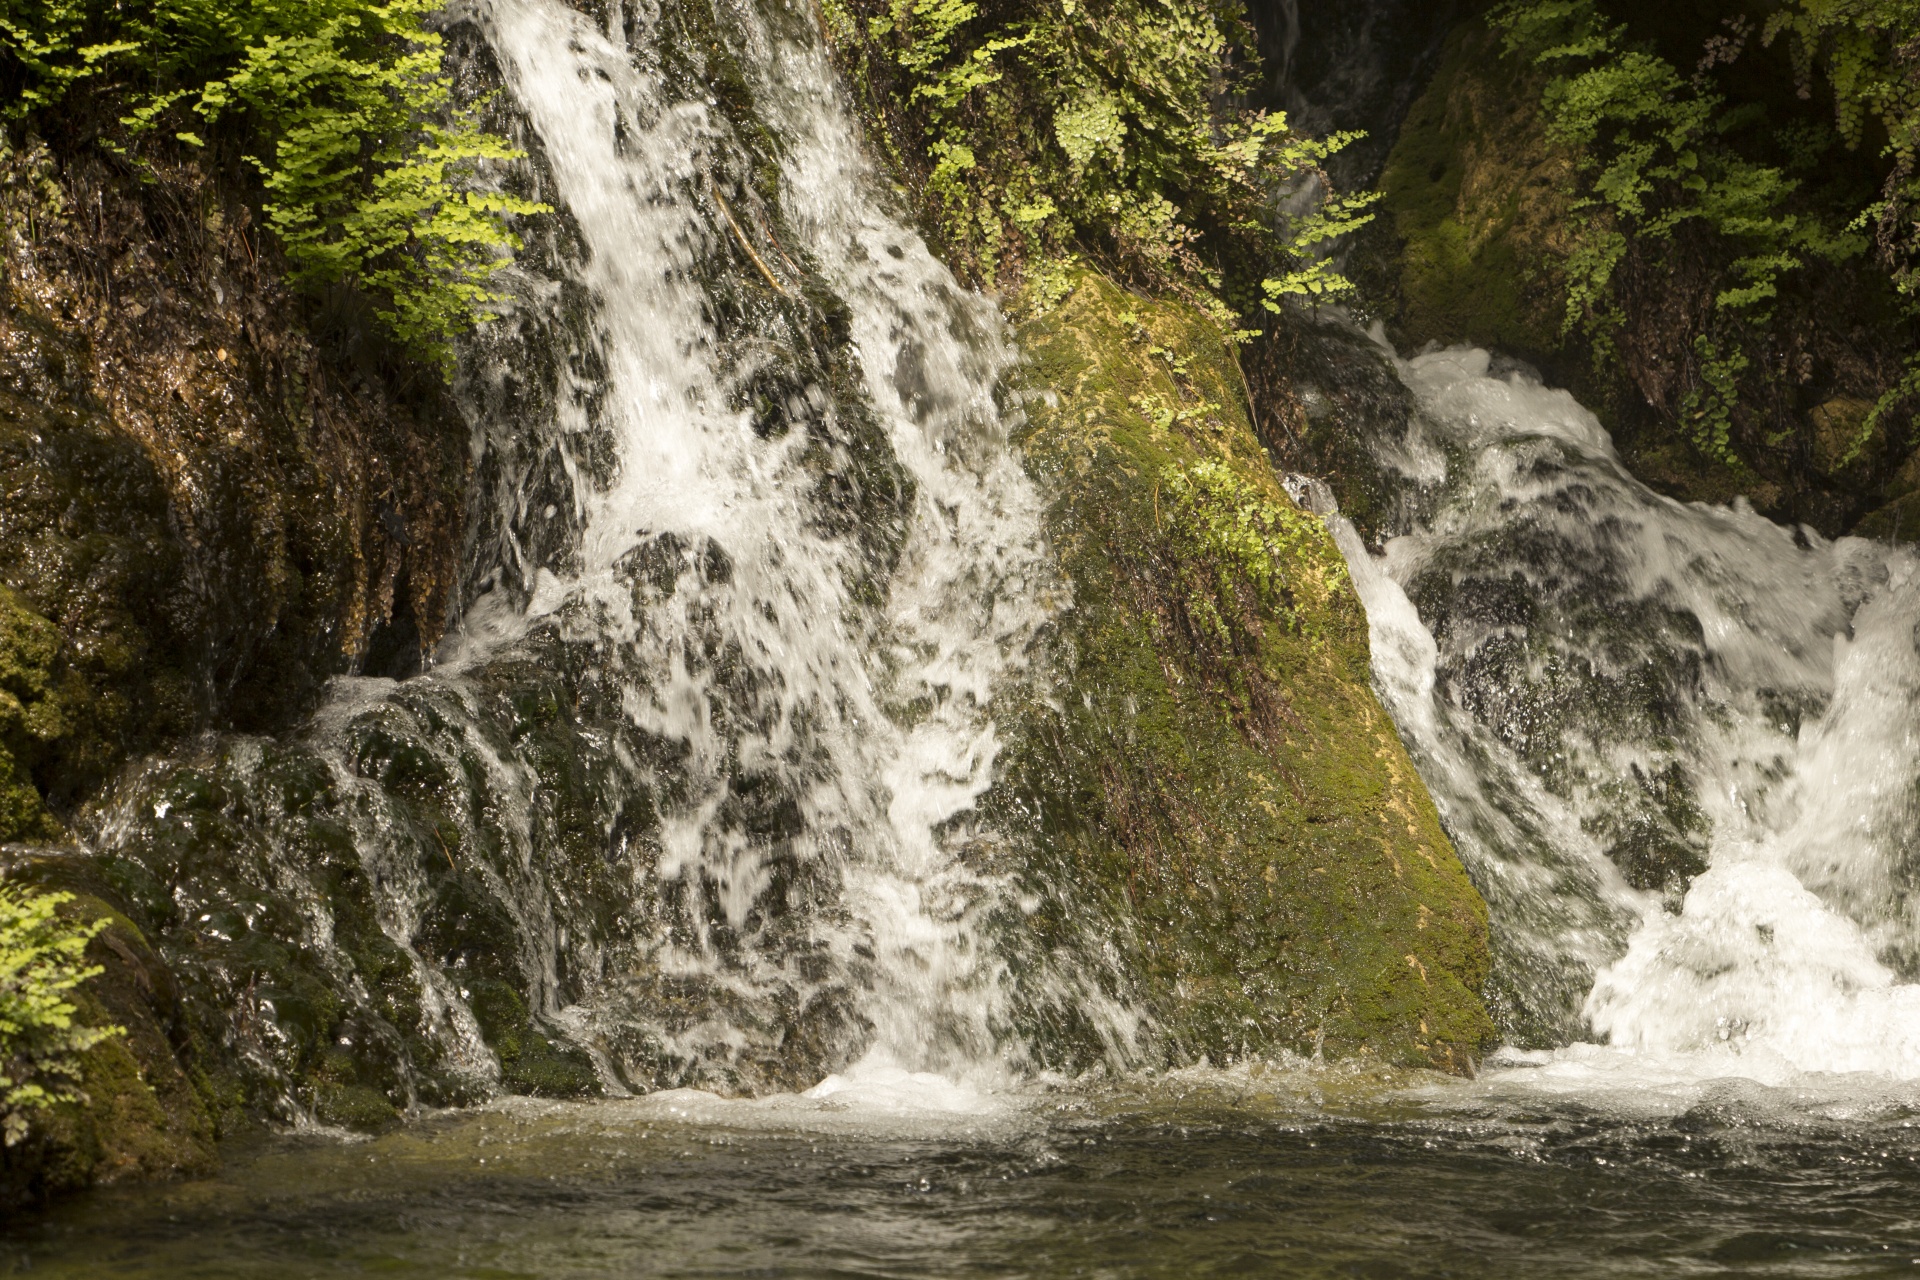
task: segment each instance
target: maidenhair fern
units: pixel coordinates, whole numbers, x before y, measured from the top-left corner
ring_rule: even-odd
[[[70,992],[101,970],[84,965],[86,945],[107,923],[103,920],[83,924],[60,915],[60,908],[72,900],[71,895],[37,893],[0,880],[0,1143],[12,1147],[27,1135],[33,1115],[57,1103],[76,1099],[82,1079],[80,1055],[120,1030],[77,1026]]]
[[[1671,241],[1685,229],[1698,229],[1718,242],[1722,272],[1707,330],[1692,341],[1693,383],[1683,405],[1694,443],[1707,455],[1739,467],[1732,429],[1741,379],[1761,363],[1783,279],[1810,266],[1856,259],[1871,247],[1865,228],[1876,226],[1881,257],[1902,293],[1920,296],[1920,84],[1911,73],[1913,50],[1920,45],[1920,8],[1910,0],[1790,0],[1759,27],[1741,15],[1729,17],[1686,75],[1590,0],[1505,0],[1490,15],[1513,51],[1552,71],[1543,98],[1550,138],[1570,149],[1582,166],[1573,251],[1567,263],[1567,326],[1585,328],[1600,360],[1610,355],[1609,332],[1620,322],[1613,277],[1633,246]],[[1737,60],[1756,37],[1762,46],[1787,41],[1800,98],[1811,98],[1819,79],[1832,98],[1836,141],[1858,148],[1876,123],[1884,134],[1888,176],[1878,204],[1835,217],[1803,197],[1789,167],[1812,169],[1826,146],[1815,130],[1792,126],[1780,130],[1773,149],[1786,163],[1765,163],[1731,141],[1761,113],[1758,104],[1734,104],[1714,88],[1713,68]],[[1861,430],[1862,442],[1896,400],[1920,392],[1920,356],[1905,381],[1888,391]]]
[[[1184,293],[1235,330],[1239,316],[1294,296],[1329,298],[1350,288],[1322,255],[1326,242],[1367,221],[1371,195],[1310,200],[1294,219],[1275,214],[1276,194],[1294,187],[1328,190],[1317,166],[1354,136],[1314,139],[1297,134],[1280,115],[1222,113],[1218,105],[1235,79],[1234,50],[1250,44],[1236,0],[822,0],[827,28],[857,87],[888,126],[883,138],[903,171],[918,178],[924,208],[963,271],[988,284],[1023,285],[1026,304],[1043,309],[1074,258],[1089,252],[1139,282]]]
[[[137,163],[162,140],[199,149],[222,129],[242,148],[266,187],[266,220],[284,248],[295,284],[312,287],[350,283],[370,291],[390,332],[420,354],[444,361],[450,339],[491,314],[488,280],[517,245],[510,218],[544,210],[530,201],[476,191],[468,178],[480,163],[514,158],[520,153],[455,111],[440,37],[422,24],[436,0],[16,0],[0,0],[0,68],[23,85],[11,113],[18,117],[49,109],[84,80],[122,110],[123,133],[105,141]]]

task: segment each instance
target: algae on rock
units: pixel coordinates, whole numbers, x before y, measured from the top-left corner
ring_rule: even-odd
[[[986,815],[1014,845],[1040,905],[1025,925],[1046,945],[1092,932],[1122,954],[1110,980],[1143,1006],[1173,1057],[1215,1059],[1289,1051],[1466,1070],[1493,1033],[1479,993],[1488,971],[1487,915],[1389,718],[1370,689],[1367,623],[1328,532],[1287,497],[1253,431],[1234,353],[1213,321],[1188,304],[1142,299],[1087,273],[1060,305],[1019,332],[1030,361],[1024,450],[1049,502],[1048,530],[1075,598],[1059,624],[1057,700],[1036,693],[1020,710]],[[1067,1011],[1042,1036],[1043,1051],[1068,1060],[1086,1029]]]

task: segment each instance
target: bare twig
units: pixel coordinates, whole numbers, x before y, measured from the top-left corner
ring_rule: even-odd
[[[713,197],[727,224],[733,232],[740,245],[770,285],[782,296],[791,300],[793,296],[790,290],[783,286],[760,255],[754,248],[735,218],[728,204],[720,192],[717,182],[710,178],[710,187]]]

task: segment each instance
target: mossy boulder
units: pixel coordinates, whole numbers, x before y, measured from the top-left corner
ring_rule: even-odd
[[[1861,398],[1842,396],[1827,401],[1811,410],[1811,461],[1819,473],[1830,478],[1841,479],[1865,470],[1869,459],[1880,453],[1885,434],[1882,424],[1872,418],[1873,404]]]
[[[1543,363],[1560,356],[1565,307],[1565,259],[1572,246],[1569,224],[1575,171],[1572,155],[1549,142],[1538,104],[1544,76],[1500,55],[1499,37],[1482,22],[1463,22],[1448,42],[1431,86],[1410,108],[1381,176],[1383,224],[1398,240],[1394,337],[1405,346],[1470,342]]]
[[[1022,446],[1049,501],[1047,529],[1073,591],[1056,633],[1057,699],[1031,701],[1019,712],[987,814],[1019,847],[1039,903],[1026,925],[1047,949],[1094,943],[1114,956],[1119,994],[1148,1012],[1161,1057],[1222,1059],[1287,1051],[1465,1070],[1493,1033],[1480,993],[1488,971],[1487,916],[1390,721],[1370,689],[1367,622],[1327,530],[1288,498],[1252,428],[1236,359],[1216,325],[1190,305],[1141,299],[1090,273],[1056,309],[1020,330],[1030,388]],[[1063,1009],[1039,1037],[1044,1052],[1066,1059],[1094,1030]]]
[[[562,1097],[590,1096],[601,1092],[601,1085],[591,1061],[583,1051],[559,1045],[538,1029],[524,997],[516,987],[497,981],[481,981],[473,992],[471,1006],[488,1042],[500,1060],[502,1085],[512,1092],[529,1096]]]
[[[1852,531],[1855,535],[1880,540],[1907,543],[1920,541],[1920,451],[1916,451],[1897,469],[1887,486],[1889,501],[1862,519]]]
[[[221,1110],[222,1094],[213,1077],[200,1067],[202,1055],[192,1040],[174,977],[138,926],[103,899],[82,891],[60,910],[74,920],[109,922],[88,947],[87,962],[101,971],[73,994],[76,1021],[87,1027],[118,1027],[121,1033],[105,1039],[81,1055],[81,1095],[36,1117],[25,1141],[0,1151],[0,1207],[98,1185],[209,1173],[216,1163],[215,1136],[236,1117]],[[10,871],[34,882],[65,887],[75,882],[70,853],[20,850]]]

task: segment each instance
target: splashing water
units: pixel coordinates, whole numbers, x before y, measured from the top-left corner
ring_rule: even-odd
[[[289,1090],[316,1052],[299,1020],[315,986],[350,1009],[346,1078],[410,1101],[461,1100],[500,1082],[544,1092],[584,1054],[603,1088],[798,1089],[840,1070],[884,1093],[993,1087],[1019,1066],[1000,957],[981,932],[1009,889],[969,866],[949,828],[989,786],[997,747],[992,708],[1061,596],[1040,539],[1040,502],[1009,445],[997,393],[1014,356],[993,305],[961,289],[913,232],[887,214],[808,19],[790,9],[730,11],[711,50],[670,39],[657,8],[613,6],[602,22],[554,0],[470,0],[447,18],[476,65],[491,66],[531,156],[524,178],[560,209],[565,232],[512,270],[521,306],[467,357],[460,384],[496,504],[478,524],[475,601],[432,672],[407,680],[345,680],[301,742],[222,741],[200,762],[156,762],[106,807],[92,835],[108,860],[153,883],[154,909],[208,922],[213,944],[177,959],[214,1009],[240,1008],[231,1034],[259,1073]],[[751,117],[718,103],[678,59],[712,54],[757,83]],[[293,976],[261,969],[259,935],[294,937]]]
[[[1487,352],[1451,349],[1395,364],[1419,406],[1409,438],[1376,451],[1397,482],[1431,513],[1373,557],[1349,521],[1333,522],[1370,616],[1376,678],[1495,917],[1497,1002],[1505,1031],[1521,1044],[1548,1047],[1591,1036],[1635,1057],[1682,1063],[1688,1073],[1784,1080],[1797,1073],[1866,1071],[1920,1079],[1920,926],[1913,894],[1914,855],[1920,851],[1920,565],[1909,551],[1776,526],[1746,508],[1685,504],[1657,495],[1625,473],[1597,421],[1570,398],[1519,373],[1495,376]]]
[[[796,434],[781,442],[758,439],[747,414],[729,411],[683,246],[721,230],[696,227],[695,203],[660,190],[700,186],[703,141],[714,125],[696,103],[663,107],[624,49],[561,5],[502,1],[487,9],[488,28],[586,242],[605,335],[621,474],[588,515],[584,573],[561,589],[580,597],[602,590],[640,531],[664,531],[723,550],[731,569],[724,593],[705,582],[615,626],[648,639],[632,713],[651,734],[688,743],[702,796],[667,820],[665,877],[707,875],[725,885],[727,922],[737,930],[764,888],[754,856],[714,821],[737,769],[784,772],[800,737],[818,755],[805,778],[787,777],[813,845],[801,857],[847,859],[846,907],[873,946],[869,972],[890,991],[862,1009],[876,1024],[875,1051],[924,1066],[984,1060],[990,1049],[991,958],[974,948],[963,920],[988,887],[965,874],[934,834],[987,787],[995,751],[987,704],[1042,614],[1037,499],[1007,445],[992,393],[1011,357],[991,306],[962,292],[914,234],[876,212],[876,181],[861,160],[820,55],[751,25],[745,39],[770,88],[796,86],[760,109],[785,130],[783,211],[803,253],[847,306],[866,397],[912,490],[906,528],[884,609],[870,617],[852,599],[866,555],[854,539],[821,539]],[[687,657],[711,629],[767,671],[754,734],[721,735],[705,711],[710,691]],[[727,232],[744,224],[715,191]]]

